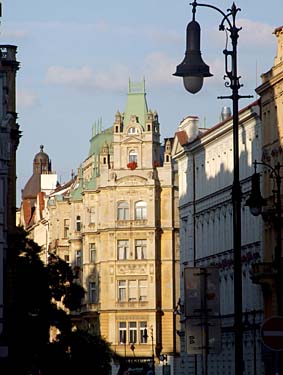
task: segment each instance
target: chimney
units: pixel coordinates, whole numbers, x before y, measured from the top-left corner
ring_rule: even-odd
[[[231,111],[230,107],[225,106],[222,108],[221,115],[221,121],[226,121],[230,116],[231,118],[232,113],[231,115]]]

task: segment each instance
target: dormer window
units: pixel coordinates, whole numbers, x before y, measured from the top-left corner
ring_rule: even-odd
[[[128,134],[138,134],[139,133],[139,129],[135,127],[130,127],[128,130]]]

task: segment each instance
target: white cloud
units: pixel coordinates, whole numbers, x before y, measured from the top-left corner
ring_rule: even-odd
[[[252,21],[247,19],[239,19],[239,26],[243,27],[240,33],[241,43],[243,43],[247,46],[251,47],[256,47],[263,46],[269,43],[274,38],[272,34],[274,30],[271,26],[263,23],[257,22]]]
[[[34,91],[26,89],[22,89],[24,90],[17,90],[17,103],[19,107],[26,108],[30,108],[34,107],[39,104],[39,99],[37,95]]]
[[[94,82],[94,74],[92,68],[87,66],[83,66],[78,68],[73,68],[58,66],[52,66],[48,68],[45,80],[46,84],[54,84],[66,86],[77,87],[89,87],[93,86]]]
[[[155,52],[148,55],[145,59],[144,65],[145,67],[145,74],[148,78],[151,84],[161,86],[174,83],[174,78],[172,75],[176,69],[176,60],[171,59],[163,53],[159,52]]]
[[[88,66],[84,66],[77,68],[73,68],[58,66],[52,66],[48,68],[45,81],[48,84],[53,84],[72,87],[80,89],[83,88],[87,89],[88,88],[97,89],[107,91],[114,91],[123,89],[125,86],[125,84],[131,75],[127,66],[122,64],[117,64],[112,66],[110,70],[101,71],[95,73],[93,69]]]
[[[129,68],[125,65],[121,64],[115,64],[117,65],[113,65],[109,71],[100,72],[96,74],[95,81],[95,83],[96,87],[102,90],[120,91],[125,89],[125,82],[127,82],[130,76],[131,76]]]
[[[248,19],[242,18],[237,20],[237,27],[242,28],[239,32],[238,46],[248,48],[249,50],[252,49],[264,48],[270,46],[270,42],[275,41],[275,39],[272,34],[274,30],[271,26],[265,23],[257,22]],[[202,40],[203,44],[208,44],[214,48],[214,42],[219,46],[224,47],[226,38],[224,31],[219,31],[217,27],[210,27],[209,29],[205,29],[202,35]],[[229,32],[227,33],[228,49],[229,49],[231,45]]]

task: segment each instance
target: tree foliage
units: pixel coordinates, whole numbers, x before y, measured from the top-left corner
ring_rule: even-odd
[[[16,249],[15,285],[15,329],[16,335],[13,339],[13,355],[17,360],[13,368],[19,374],[34,374],[40,368],[44,375],[71,374],[86,373],[91,361],[95,366],[95,374],[108,374],[112,355],[109,344],[103,338],[85,330],[73,331],[70,311],[79,311],[85,291],[77,280],[77,275],[67,263],[55,255],[50,255],[48,265],[44,264],[40,258],[41,248],[32,240],[28,238],[28,234],[22,228],[18,228],[17,234],[13,236],[13,248]],[[54,342],[49,342],[50,327],[57,327],[59,334]],[[86,369],[82,371],[82,366],[86,366]]]

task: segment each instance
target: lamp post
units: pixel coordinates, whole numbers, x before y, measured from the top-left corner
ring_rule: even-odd
[[[265,167],[270,171],[269,176],[273,181],[275,186],[273,190],[274,198],[274,205],[275,209],[271,216],[274,220],[274,224],[276,240],[273,263],[273,268],[275,272],[275,284],[277,304],[277,313],[279,316],[283,316],[282,305],[282,284],[283,278],[282,273],[283,269],[282,258],[282,237],[281,239],[282,221],[281,216],[282,216],[281,193],[281,181],[283,177],[281,174],[281,169],[283,166],[279,162],[274,166],[271,165],[265,162],[260,162],[254,161],[255,172],[252,176],[252,187],[251,194],[246,203],[249,208],[252,215],[257,216],[263,213],[261,208],[267,204],[266,200],[262,198],[260,190],[260,174],[256,172],[257,165],[261,165]]]
[[[228,32],[230,36],[232,48],[231,50],[224,49],[223,53],[225,57],[225,74],[224,79],[229,79],[225,82],[225,86],[230,88],[232,92],[230,96],[219,96],[218,99],[231,99],[233,104],[233,176],[232,193],[233,215],[233,238],[234,282],[234,326],[235,348],[235,374],[239,375],[243,374],[243,341],[242,312],[242,276],[241,253],[241,189],[239,175],[239,151],[238,128],[239,124],[238,113],[238,103],[240,98],[249,98],[253,96],[243,96],[239,95],[239,90],[242,85],[239,82],[239,77],[237,71],[237,46],[240,28],[236,27],[236,15],[240,9],[233,3],[230,9],[228,9],[226,15],[221,9],[209,4],[201,4],[195,0],[191,3],[193,18],[187,27],[187,47],[184,60],[178,65],[174,74],[176,76],[182,77],[184,85],[187,91],[194,94],[198,92],[202,87],[203,83],[203,78],[212,76],[208,67],[201,58],[200,45],[200,27],[195,18],[196,8],[199,6],[211,8],[215,10],[223,16],[222,20],[219,26],[219,30]],[[230,66],[228,63],[230,58]]]
[[[153,328],[152,325],[150,329],[151,333],[151,337],[152,349],[152,366],[153,374],[155,374],[155,367],[154,352],[154,343],[153,332]]]
[[[256,324],[256,316],[258,311],[256,310],[252,310],[248,312],[247,310],[245,313],[244,324],[244,328],[248,331],[252,331],[253,354],[253,375],[257,375],[257,344],[256,340],[257,334],[258,324]],[[249,319],[249,315],[253,316],[252,317],[252,322],[250,323]]]
[[[153,326],[151,326],[150,329],[151,345],[151,352],[152,356],[151,354],[152,360],[152,371],[154,375],[155,373],[155,368],[154,351],[154,343],[153,330]],[[147,328],[144,329],[144,334],[143,336],[147,341],[148,337]]]

